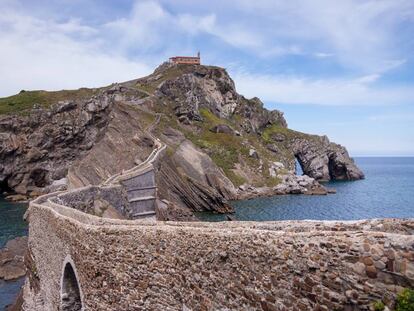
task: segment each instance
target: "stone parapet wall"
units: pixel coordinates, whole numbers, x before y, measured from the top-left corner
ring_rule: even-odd
[[[30,219],[29,245],[35,267],[30,269],[40,284],[37,288],[28,282],[25,287],[26,310],[59,310],[62,271],[65,258],[70,256],[76,268],[85,310],[342,310],[353,307],[348,310],[366,310],[376,300],[382,300],[391,307],[397,292],[403,288],[414,286],[414,239],[412,235],[414,224],[413,220],[379,220],[352,222],[314,222],[300,221],[278,222],[179,223],[135,221],[104,219],[62,206],[46,206],[44,198],[31,203],[28,214]]]
[[[108,203],[122,214],[126,215],[128,212],[129,206],[125,191],[121,186],[108,186],[104,187],[94,186],[86,186],[88,187],[80,188],[75,190],[64,192],[50,198],[52,202],[76,209],[81,211],[87,213],[93,208],[95,201],[100,200]]]

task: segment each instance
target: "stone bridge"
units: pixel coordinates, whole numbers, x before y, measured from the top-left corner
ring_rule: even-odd
[[[259,222],[185,223],[156,221],[157,194],[153,164],[158,161],[166,146],[156,140],[156,148],[146,161],[129,170],[113,176],[100,186],[93,186],[45,195],[31,202],[27,214],[29,221],[29,249],[26,259],[28,275],[24,289],[24,311],[132,310],[287,310],[368,310],[374,301],[380,300],[392,308],[397,293],[405,287],[414,287],[414,221],[393,219],[350,222],[315,222],[301,221],[279,222]]]
[[[396,295],[403,287],[414,287],[414,223],[410,220],[379,220],[352,222],[265,222],[184,223],[110,219],[88,214],[72,206],[51,203],[58,195],[52,194],[38,199],[29,205],[29,252],[27,256],[28,276],[24,289],[25,310],[36,311],[57,310],[366,310],[376,299],[392,306]]]

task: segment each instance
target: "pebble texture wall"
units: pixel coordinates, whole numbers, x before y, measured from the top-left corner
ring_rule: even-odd
[[[310,310],[367,310],[375,300],[380,300],[392,307],[396,293],[404,287],[414,287],[414,222],[410,220],[367,221],[346,223],[336,222],[298,222],[246,223],[236,222],[216,223],[169,223],[103,219],[68,208],[47,206],[41,199],[31,203],[29,211],[30,224],[29,241],[31,263],[29,267],[29,280],[25,286],[26,311],[60,310],[61,275],[65,259],[69,255],[76,267],[82,293],[84,310]]]

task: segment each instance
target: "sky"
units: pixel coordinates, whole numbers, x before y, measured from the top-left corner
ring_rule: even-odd
[[[237,91],[247,97],[259,97],[268,109],[277,109],[284,112],[290,128],[314,134],[327,135],[331,140],[346,146],[352,156],[376,155],[385,156],[414,156],[414,0],[231,0],[194,1],[190,0],[112,0],[0,0],[0,97],[10,96],[22,90],[44,89],[54,90],[101,86],[137,78],[151,73],[160,63],[175,55],[194,55],[200,50],[203,64],[225,67],[235,81]]]

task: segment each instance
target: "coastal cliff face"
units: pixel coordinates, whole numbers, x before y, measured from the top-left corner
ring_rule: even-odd
[[[5,190],[9,189],[21,194],[37,194],[49,189],[58,188],[64,183],[70,166],[74,160],[87,154],[93,147],[105,131],[108,120],[108,112],[111,108],[111,102],[108,97],[100,95],[95,96],[88,93],[88,98],[82,100],[70,99],[56,103],[47,108],[37,107],[37,103],[33,102],[35,108],[27,111],[25,115],[19,114],[4,115],[0,116],[0,182]],[[6,104],[0,101],[0,105]]]
[[[83,89],[75,91],[47,92],[40,91],[26,92],[0,100],[0,113],[0,177],[1,189],[27,195],[34,195],[62,188],[98,184],[115,173],[131,167],[143,161],[151,151],[154,143],[149,135],[159,138],[167,147],[164,158],[157,163],[159,195],[182,208],[189,208],[194,211],[210,210],[222,212],[232,211],[225,200],[285,193],[327,193],[317,181],[362,179],[364,176],[342,146],[330,142],[328,138],[297,132],[288,128],[282,112],[266,110],[258,98],[248,99],[237,93],[233,81],[224,69],[212,66],[180,65],[165,63],[156,69],[153,74],[146,77],[98,89]],[[306,176],[295,176],[295,158],[299,161]]]

